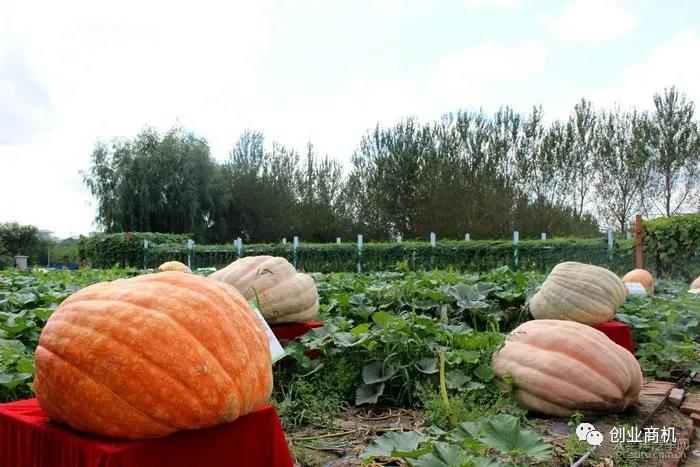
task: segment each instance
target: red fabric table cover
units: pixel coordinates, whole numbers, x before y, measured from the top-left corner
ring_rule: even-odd
[[[297,338],[307,333],[315,328],[323,327],[323,323],[316,321],[306,321],[304,322],[273,325],[270,326],[273,332],[279,341],[284,344],[284,343]]]
[[[289,466],[293,465],[280,421],[274,408],[268,405],[231,423],[204,429],[179,432],[163,438],[134,441],[118,441],[80,433],[69,428],[49,421],[35,399],[0,404],[0,466],[5,467],[176,467]]]
[[[604,333],[612,340],[629,351],[634,354],[634,346],[632,332],[630,328],[627,324],[615,320],[598,325],[591,325],[596,329]]]

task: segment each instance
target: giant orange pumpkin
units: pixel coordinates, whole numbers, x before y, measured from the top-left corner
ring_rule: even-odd
[[[515,396],[529,409],[546,414],[569,417],[574,411],[597,412],[620,412],[634,404],[637,400],[642,384],[642,375],[640,365],[629,351],[612,341],[606,335],[590,326],[571,321],[542,319],[525,322],[510,333],[504,346],[494,355],[492,366],[496,375],[504,380],[509,374],[515,386]]]
[[[634,269],[626,274],[622,277],[622,281],[626,283],[631,282],[638,282],[643,286],[647,293],[653,293],[654,289],[654,279],[651,273],[644,269]]]
[[[53,420],[65,423],[78,430],[112,437],[132,439],[163,436],[179,430],[200,428],[231,421],[258,408],[268,400],[272,385],[271,359],[268,342],[261,321],[241,295],[231,286],[195,275],[176,272],[163,272],[92,285],[75,293],[63,302],[48,320],[41,334],[35,357],[35,392],[41,406]]]

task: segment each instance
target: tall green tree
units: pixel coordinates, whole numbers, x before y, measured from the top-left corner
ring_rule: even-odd
[[[595,172],[594,186],[596,203],[599,214],[608,226],[614,226],[620,233],[624,234],[632,216],[642,211],[644,187],[648,184],[650,169],[650,154],[648,149],[649,131],[648,117],[635,111],[631,112],[622,112],[619,108],[599,117],[599,124],[596,130],[596,148],[593,164]]]
[[[590,101],[583,99],[574,106],[573,114],[569,118],[568,126],[571,139],[571,149],[569,163],[572,169],[571,176],[571,199],[574,212],[577,217],[581,218],[589,200],[593,176],[593,162],[595,139],[596,117]]]
[[[210,234],[221,220],[215,207],[214,184],[217,178],[218,167],[210,156],[207,142],[175,127],[162,137],[153,129],[147,128],[132,139],[116,139],[109,145],[97,143],[93,151],[89,170],[83,173],[84,181],[97,201],[97,222],[106,232],[141,231],[192,233],[199,242],[213,239]]]
[[[694,103],[684,94],[672,87],[654,95],[654,111],[651,117],[651,133],[649,141],[652,153],[652,169],[650,182],[646,197],[651,206],[667,217],[695,205],[698,196],[697,191],[700,186],[700,143],[698,125],[694,118]]]

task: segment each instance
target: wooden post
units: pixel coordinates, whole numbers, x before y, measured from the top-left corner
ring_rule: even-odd
[[[629,234],[634,234],[635,260],[635,269],[644,269],[643,246],[642,234],[643,228],[643,221],[641,215],[637,214],[635,217],[635,222],[634,226],[631,226],[627,232],[629,236]]]
[[[642,216],[638,214],[635,218],[635,268],[640,269],[644,268],[643,248],[643,244],[642,235],[643,225]]]

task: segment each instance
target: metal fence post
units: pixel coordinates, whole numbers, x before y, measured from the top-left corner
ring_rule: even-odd
[[[149,241],[146,239],[145,238],[143,242],[144,252],[144,265],[143,269],[146,270],[147,268],[147,252],[149,245]]]
[[[514,267],[517,268],[519,263],[518,249],[519,241],[519,231],[514,231],[513,234],[514,256]]]
[[[466,241],[470,241],[470,233],[466,233],[464,237],[465,242]]]
[[[192,256],[194,244],[195,243],[192,239],[188,239],[188,244],[187,242],[188,248],[188,253],[187,258],[188,264],[188,268],[192,269]]]
[[[238,259],[242,258],[242,240],[239,236],[237,239],[237,255]]]
[[[541,235],[541,241],[546,241],[547,239],[547,234],[544,232],[542,232]]]
[[[607,234],[607,239],[608,255],[608,259],[611,260],[613,259],[613,231],[612,229],[608,229]]]
[[[436,247],[436,234],[433,232],[431,232],[430,235],[431,252],[430,261],[430,268],[434,270],[435,245]]]
[[[298,236],[294,236],[293,239],[293,264],[296,269],[297,267],[298,260],[297,257],[297,250],[299,242],[299,240]]]
[[[341,243],[341,239],[340,237],[336,237],[336,244],[340,245]]]
[[[363,236],[362,234],[358,234],[357,239],[358,257],[357,268],[357,272],[360,273],[362,272],[362,254],[363,240]]]

